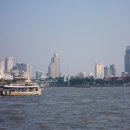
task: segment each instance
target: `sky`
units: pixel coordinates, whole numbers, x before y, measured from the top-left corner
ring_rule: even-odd
[[[115,64],[117,71],[118,76],[124,69],[124,58],[126,46],[130,46],[130,0],[0,0],[0,56],[4,61],[4,58],[10,56],[14,58],[14,62],[20,62],[27,63],[31,64],[33,72],[38,71],[48,72],[48,66],[54,53],[58,53],[60,57],[61,65],[61,75],[75,75],[79,73],[79,72],[94,73],[94,68],[96,63],[102,63],[108,66],[111,64]]]

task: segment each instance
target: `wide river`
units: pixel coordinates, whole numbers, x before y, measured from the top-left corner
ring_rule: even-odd
[[[32,96],[10,97],[0,97],[0,130],[130,130],[130,87],[92,87],[88,88],[62,87],[50,87],[45,89],[44,93],[40,96]]]

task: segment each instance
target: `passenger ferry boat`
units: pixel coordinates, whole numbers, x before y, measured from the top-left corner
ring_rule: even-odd
[[[0,95],[3,96],[18,96],[33,95],[40,95],[41,94],[41,90],[40,86],[36,83],[27,83],[23,84],[13,83],[14,84],[6,85],[1,85],[0,88]]]

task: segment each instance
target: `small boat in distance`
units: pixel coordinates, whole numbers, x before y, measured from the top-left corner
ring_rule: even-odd
[[[3,96],[19,96],[34,95],[41,95],[41,90],[40,86],[36,83],[32,83],[22,84],[13,83],[15,84],[5,85],[1,85],[0,88],[0,95]]]

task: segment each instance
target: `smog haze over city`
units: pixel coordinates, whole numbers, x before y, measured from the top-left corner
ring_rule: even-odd
[[[105,65],[115,64],[119,75],[124,69],[124,58],[126,46],[130,45],[130,0],[42,0],[24,0],[20,1],[16,0],[0,0],[0,57],[3,59],[9,56],[13,57],[15,62],[17,61],[31,64],[33,71],[39,70],[47,73],[49,64],[54,53],[58,53],[60,57],[61,63],[61,71],[62,75],[67,74],[75,75],[76,74],[83,71],[90,73],[90,72],[94,73],[94,67],[96,63],[101,63],[101,62]]]

